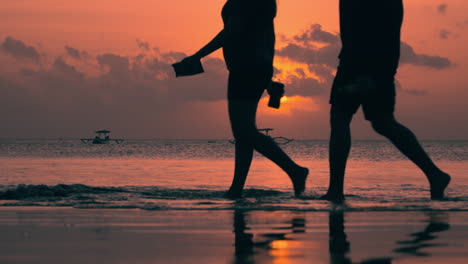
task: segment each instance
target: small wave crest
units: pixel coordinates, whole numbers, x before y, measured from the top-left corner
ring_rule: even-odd
[[[0,186],[0,206],[66,206],[78,208],[94,208],[107,209],[124,208],[135,208],[147,210],[229,210],[234,209],[257,210],[285,210],[318,211],[342,210],[347,211],[468,211],[468,197],[464,196],[454,197],[438,202],[431,202],[427,197],[389,196],[380,196],[362,193],[346,195],[346,201],[338,207],[332,203],[319,199],[319,195],[308,192],[301,198],[294,197],[292,192],[264,189],[246,189],[242,199],[236,200],[230,200],[223,198],[225,190],[209,189],[196,189],[166,188],[154,186],[96,187],[80,184],[59,184],[54,186],[42,185],[26,185],[22,184],[15,186]]]
[[[0,200],[42,200],[47,199],[54,200],[76,198],[80,200],[87,197],[99,197],[103,199],[110,199],[115,201],[122,200],[128,200],[129,197],[138,197],[142,199],[182,200],[211,200],[224,199],[223,196],[226,190],[193,189],[171,188],[164,188],[155,186],[135,187],[131,186],[123,187],[97,187],[80,184],[73,184],[69,185],[63,184],[59,184],[54,186],[44,185],[29,185],[21,184],[16,186],[0,186],[3,191],[0,191]],[[272,197],[287,197],[291,195],[290,193],[272,190],[254,189],[245,189],[243,197],[246,198]]]
[[[79,184],[67,185],[63,184],[59,184],[54,186],[42,185],[29,185],[19,184],[16,188],[0,192],[0,199],[7,200],[20,200],[28,198],[41,197],[68,197],[73,194],[92,193],[104,193],[121,192],[125,192],[125,190],[121,188],[115,187],[93,187],[85,185]]]

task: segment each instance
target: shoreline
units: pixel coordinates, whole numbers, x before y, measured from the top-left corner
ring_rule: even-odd
[[[178,208],[174,207],[170,208],[158,207],[143,207],[131,205],[128,206],[124,205],[121,206],[117,205],[101,206],[97,205],[87,206],[53,205],[32,205],[28,204],[22,205],[15,204],[9,205],[0,205],[0,211],[14,209],[21,211],[36,210],[40,211],[55,210],[101,210],[105,211],[110,210],[133,210],[147,212],[168,212],[172,211],[177,212],[185,212],[189,211],[200,212],[204,211],[208,212],[212,211],[225,212],[237,211],[252,212],[292,212],[315,213],[330,213],[334,212],[353,213],[402,213],[406,212],[419,213],[468,213],[468,209],[450,209],[424,208],[389,208],[385,207],[369,208],[366,207],[360,208],[347,207],[342,205],[335,205],[330,203],[329,208],[300,208],[284,206],[266,207],[235,207],[237,206],[216,208],[202,207],[197,208],[186,207]]]

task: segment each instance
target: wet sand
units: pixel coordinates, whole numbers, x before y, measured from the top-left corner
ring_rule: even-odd
[[[407,212],[349,212],[243,211],[214,210],[206,211],[146,211],[135,209],[82,209],[47,207],[2,207],[0,211],[0,263],[200,263],[374,263],[468,263],[468,257],[468,212]]]

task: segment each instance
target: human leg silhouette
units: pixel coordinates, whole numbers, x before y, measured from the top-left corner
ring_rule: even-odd
[[[241,197],[243,189],[251,163],[254,149],[272,161],[285,171],[291,179],[294,187],[295,195],[299,195],[305,190],[305,183],[309,170],[298,165],[269,137],[257,131],[255,120],[258,103],[258,100],[228,100],[228,107],[231,126],[236,143],[235,146],[235,167],[233,180],[230,188],[225,196],[229,198],[237,198]]]
[[[228,198],[238,198],[242,196],[242,192],[252,160],[254,148],[253,141],[253,136],[255,128],[255,122],[256,110],[258,102],[251,100],[228,100],[228,108],[232,131],[236,142],[235,145],[235,167],[233,180],[231,186],[225,196]]]
[[[438,168],[430,158],[418,141],[416,137],[411,130],[396,121],[393,116],[388,116],[390,117],[378,119],[371,121],[372,126],[376,132],[388,138],[396,147],[425,173],[430,185],[430,189],[431,199],[442,199],[444,196],[444,192],[451,179],[449,175]]]
[[[375,119],[371,121],[372,126],[376,132],[386,137],[406,156],[424,172],[429,182],[431,199],[442,199],[446,188],[450,182],[451,178],[448,174],[439,169],[430,158],[419,143],[415,135],[406,127],[396,121],[392,114],[388,116]],[[352,113],[344,111],[340,111],[338,107],[332,105],[331,116],[331,134],[329,146],[330,178],[328,193],[321,198],[333,201],[338,202],[343,200],[344,178],[347,160],[351,145],[350,123],[352,119]]]
[[[344,177],[347,161],[351,146],[351,140],[350,125],[353,114],[352,112],[341,111],[338,106],[332,105],[330,117],[331,133],[329,144],[329,164],[330,172],[329,187],[326,195],[321,198],[337,202],[344,200],[343,190],[344,192]]]
[[[257,131],[256,136],[254,143],[254,147],[256,151],[257,151],[272,161],[279,166],[282,170],[286,172],[292,181],[294,190],[295,196],[300,196],[304,192],[305,188],[306,179],[308,175],[309,170],[296,164],[271,138]]]

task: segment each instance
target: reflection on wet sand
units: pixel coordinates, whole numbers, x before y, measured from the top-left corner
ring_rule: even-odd
[[[350,250],[350,244],[348,240],[347,241],[347,236],[345,232],[344,221],[344,215],[342,211],[335,212],[329,212],[329,247],[330,261],[332,264],[351,263],[351,259],[346,256]]]
[[[297,212],[291,214],[291,220],[285,222],[285,226],[275,228],[270,233],[258,233],[250,229],[248,224],[249,212],[241,210],[235,210],[233,224],[235,239],[235,257],[233,263],[238,264],[249,263],[247,264],[264,263],[290,263],[291,257],[305,259],[305,255],[293,250],[291,247],[297,246],[305,248],[304,237],[295,236],[295,234],[302,234],[306,233],[306,221],[305,214],[301,214]],[[328,217],[329,237],[328,250],[330,264],[349,264],[353,263],[368,264],[391,264],[393,260],[401,258],[414,258],[431,256],[431,253],[422,250],[434,247],[445,247],[450,245],[436,242],[438,237],[436,233],[447,231],[450,229],[448,214],[443,212],[433,212],[427,213],[427,219],[422,231],[408,234],[411,239],[399,241],[395,241],[396,248],[388,250],[388,256],[367,259],[357,262],[352,260],[350,256],[351,247],[351,243],[348,239],[345,230],[345,213],[342,211],[330,211]]]
[[[351,244],[347,239],[345,229],[344,211],[331,211],[329,214],[329,242],[330,264],[347,264],[353,263],[347,254],[349,253]],[[392,259],[387,257],[380,258],[368,259],[358,263],[365,264],[388,264],[392,263]]]
[[[251,263],[257,263],[255,257],[277,258],[289,256],[288,248],[292,240],[295,240],[293,234],[305,233],[305,214],[301,213],[294,214],[290,221],[286,222],[287,225],[282,227],[274,228],[274,230],[278,230],[280,232],[263,233],[256,236],[254,242],[254,236],[252,233],[246,232],[251,229],[247,226],[248,222],[248,212],[241,210],[236,210],[234,213],[234,219],[233,223],[235,238],[235,258],[234,263],[238,264]]]
[[[413,239],[401,241],[399,241],[396,243],[403,246],[393,250],[394,252],[419,257],[431,256],[431,253],[422,251],[423,249],[433,247],[445,247],[449,244],[429,243],[429,242],[438,238],[439,237],[434,234],[449,230],[450,226],[448,222],[448,214],[444,212],[432,212],[428,214],[427,226],[423,231],[410,234],[408,235]]]
[[[450,226],[448,223],[448,214],[443,212],[431,212],[427,214],[428,216],[427,224],[423,231],[409,234],[409,236],[415,238],[411,240],[397,241],[397,245],[406,245],[395,249],[392,251],[400,256],[392,257],[386,257],[370,259],[359,262],[362,264],[388,264],[392,263],[392,259],[405,256],[423,257],[432,255],[430,253],[422,252],[421,249],[432,247],[440,247],[449,246],[446,244],[428,243],[428,242],[437,238],[434,234],[435,233],[449,230]],[[329,233],[330,237],[329,244],[331,264],[342,264],[353,263],[347,255],[350,250],[350,243],[347,239],[345,228],[344,213],[340,211],[332,212],[329,213]]]

